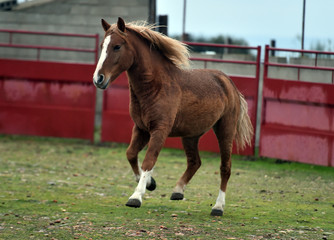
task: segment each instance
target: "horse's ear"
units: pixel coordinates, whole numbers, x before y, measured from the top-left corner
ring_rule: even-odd
[[[110,27],[111,25],[108,23],[103,19],[101,19],[102,26],[105,31],[107,31]]]
[[[118,20],[117,25],[119,30],[123,32],[125,32],[125,23],[123,19],[119,17]]]

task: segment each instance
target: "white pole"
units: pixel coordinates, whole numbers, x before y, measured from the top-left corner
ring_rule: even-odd
[[[186,15],[186,0],[184,0],[183,13],[183,23],[182,27],[183,25],[182,32],[182,41],[185,41],[186,40],[185,37],[186,32],[185,31]]]

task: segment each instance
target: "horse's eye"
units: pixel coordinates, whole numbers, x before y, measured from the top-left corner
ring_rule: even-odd
[[[121,45],[117,45],[115,46],[114,46],[113,50],[116,51],[118,51],[121,47]]]

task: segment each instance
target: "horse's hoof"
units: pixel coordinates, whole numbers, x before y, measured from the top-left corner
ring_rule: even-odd
[[[183,200],[184,196],[182,193],[172,193],[170,200]]]
[[[222,216],[223,214],[223,210],[217,209],[212,209],[211,214],[211,216]]]
[[[156,182],[153,177],[151,177],[151,181],[150,185],[146,187],[147,190],[152,191],[156,189]]]
[[[126,206],[131,207],[138,208],[142,205],[141,204],[140,200],[136,199],[129,199],[127,203],[126,202]]]

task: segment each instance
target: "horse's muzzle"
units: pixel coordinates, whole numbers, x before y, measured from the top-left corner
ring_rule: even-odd
[[[93,78],[94,85],[99,88],[104,90],[108,87],[110,80],[109,78],[106,82],[105,80],[105,76],[102,74],[101,73],[98,77],[97,81],[96,82]]]
[[[97,84],[102,84],[104,81],[105,76],[102,74],[100,74],[97,81]]]

